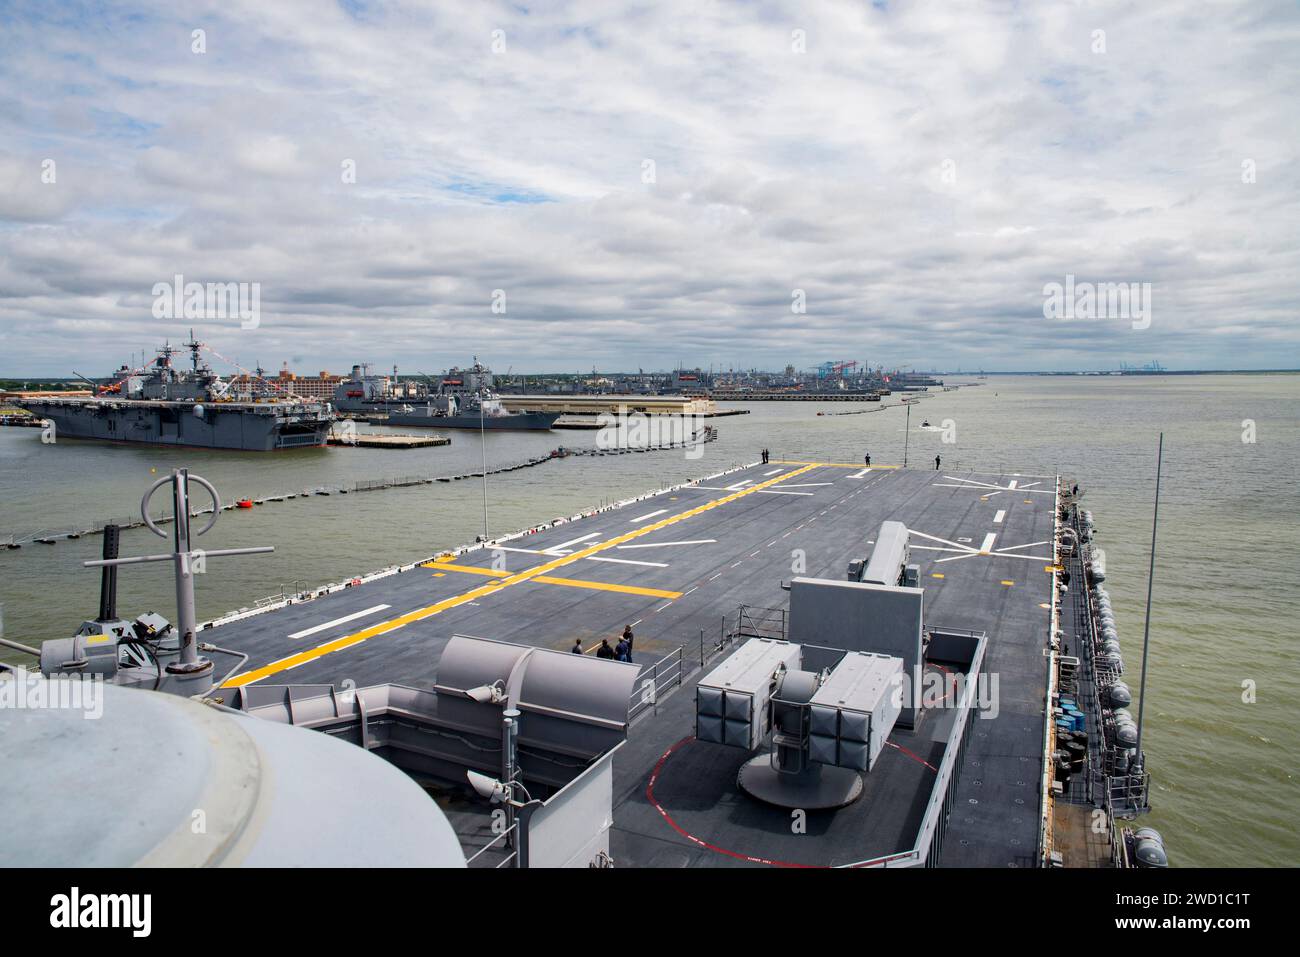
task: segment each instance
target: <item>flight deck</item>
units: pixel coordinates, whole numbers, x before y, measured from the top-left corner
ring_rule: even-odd
[[[829,866],[884,862],[912,847],[941,772],[945,774],[943,864],[961,866],[1033,866],[1040,824],[1049,645],[1054,587],[1056,477],[871,467],[843,463],[775,462],[754,465],[525,534],[438,555],[378,578],[203,631],[203,638],[251,656],[225,688],[302,683],[362,687],[385,683],[432,689],[443,649],[453,635],[467,635],[569,652],[577,641],[586,655],[633,627],[633,661],[652,677],[668,667],[677,678],[636,711],[624,746],[615,754],[611,854],[620,866]],[[783,639],[792,578],[843,580],[849,563],[869,555],[883,521],[905,523],[924,596],[925,629],[983,634],[981,677],[993,690],[943,770],[956,710],[927,707],[912,728],[895,727],[857,802],[835,812],[810,812],[802,818],[753,799],[735,787],[744,754],[695,739],[695,683],[739,646],[734,636],[776,628]],[[465,840],[475,828],[474,815],[449,812]],[[953,671],[927,659],[926,670]]]

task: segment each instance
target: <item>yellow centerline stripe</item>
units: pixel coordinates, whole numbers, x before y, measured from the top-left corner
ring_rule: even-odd
[[[616,592],[653,597],[658,597],[672,599],[681,598],[683,593],[675,591],[645,587],[548,576],[538,576],[533,581],[549,584]]]
[[[637,586],[548,576],[538,576],[530,580],[535,582],[618,592],[655,597],[662,597],[674,599],[681,597],[682,592]],[[504,573],[481,567],[454,565],[440,563],[435,567],[452,571],[483,575],[495,578],[505,578]]]
[[[495,578],[502,578],[506,577],[506,572],[477,566],[466,566],[441,563],[436,564],[426,564],[422,567],[461,572],[466,573],[484,575]]]
[[[351,635],[345,636],[233,677],[225,682],[221,687],[241,687],[365,640],[495,593],[511,585],[529,580],[588,556],[646,535],[816,468],[818,463],[809,463],[803,467],[733,493],[710,501],[679,514],[636,529],[591,547],[534,567],[495,583],[482,586],[460,595],[449,597],[424,608],[417,609],[386,622],[376,624]]]

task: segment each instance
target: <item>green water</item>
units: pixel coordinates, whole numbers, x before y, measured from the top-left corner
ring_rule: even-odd
[[[1140,654],[1158,432],[1164,430],[1166,452],[1152,628],[1152,667],[1144,742],[1153,779],[1151,825],[1163,830],[1175,865],[1296,865],[1300,844],[1292,825],[1298,799],[1295,769],[1300,652],[1288,626],[1300,616],[1300,497],[1293,467],[1300,457],[1300,376],[1166,376],[1158,377],[992,377],[978,386],[928,397],[911,409],[912,432],[905,433],[903,407],[860,415],[816,415],[864,407],[837,403],[753,403],[748,415],[715,420],[721,438],[694,461],[677,452],[556,461],[489,480],[488,525],[493,535],[754,460],[764,445],[777,457],[857,463],[868,450],[877,464],[902,462],[906,434],[909,465],[930,468],[939,453],[946,468],[1058,473],[1082,485],[1097,526],[1126,661],[1134,670]],[[322,449],[264,455],[139,448],[67,441],[43,446],[36,430],[0,429],[0,536],[60,529],[133,514],[148,483],[183,464],[214,482],[226,498],[261,496],[388,476],[454,474],[478,469],[481,453],[477,434],[454,433],[451,447],[415,450]],[[476,480],[350,495],[298,499],[225,514],[202,543],[211,549],[273,543],[274,555],[212,560],[198,590],[200,617],[212,617],[298,583],[333,581],[473,540],[483,529],[482,487]],[[98,576],[79,564],[98,555],[99,537],[0,551],[0,592],[8,637],[31,643],[65,635],[97,609]],[[119,601],[124,614],[154,608],[173,618],[175,602],[166,565],[124,568]],[[593,432],[487,435],[488,464],[518,461],[560,445],[593,445]],[[146,530],[124,532],[123,554],[142,554],[167,548]],[[925,418],[936,426],[952,419],[956,443],[918,427]],[[1255,423],[1255,442],[1243,442],[1243,419]],[[1246,682],[1254,683],[1254,703],[1243,701]]]

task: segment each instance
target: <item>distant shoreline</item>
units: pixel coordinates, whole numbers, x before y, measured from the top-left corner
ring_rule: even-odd
[[[1032,370],[994,371],[989,370],[960,372],[940,371],[918,373],[922,375],[955,377],[1008,376],[1128,377],[1180,376],[1197,375],[1291,375],[1300,374],[1300,368],[1285,368],[1281,369],[1206,369],[1146,371],[1142,370],[1117,371],[1059,370],[1054,371]],[[0,389],[4,388],[5,384],[20,384],[25,382],[56,383],[83,381],[75,377],[68,378],[55,376],[0,374]],[[539,373],[524,373],[524,375],[538,377],[563,373]],[[602,374],[618,376],[617,370]]]
[[[1086,377],[1143,377],[1205,375],[1289,375],[1300,374],[1300,369],[1261,369],[1193,370],[1163,370],[1157,371],[1149,371],[1135,370],[1122,372],[1118,371],[1010,371],[1002,372],[988,371],[967,373],[937,372],[928,375],[955,377],[1009,375]]]

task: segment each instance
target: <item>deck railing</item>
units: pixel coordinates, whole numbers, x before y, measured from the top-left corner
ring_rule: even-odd
[[[684,655],[684,645],[679,647],[651,665],[648,671],[643,670],[638,680],[638,685],[631,695],[629,709],[629,722],[651,708],[656,715],[659,698],[673,688],[681,686],[684,680],[686,669]]]

